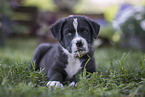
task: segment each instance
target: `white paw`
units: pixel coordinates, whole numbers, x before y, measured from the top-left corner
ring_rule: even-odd
[[[71,87],[76,87],[77,85],[77,83],[73,82],[68,85]]]
[[[63,88],[63,84],[62,84],[58,81],[49,81],[47,84],[47,85],[49,88],[50,89],[59,88]]]

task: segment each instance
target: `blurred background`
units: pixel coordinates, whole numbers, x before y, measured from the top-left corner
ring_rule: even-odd
[[[57,20],[63,17],[74,14],[75,15],[85,15],[93,19],[98,22],[101,26],[101,30],[99,34],[98,39],[94,41],[95,48],[98,48],[104,46],[116,46],[120,48],[125,48],[141,50],[145,51],[145,0],[0,0],[0,48],[5,48],[9,43],[10,47],[15,45],[19,42],[22,46],[24,42],[25,43],[29,46],[36,44],[37,45],[42,42],[55,43],[57,42],[51,34],[49,30],[49,27]]]

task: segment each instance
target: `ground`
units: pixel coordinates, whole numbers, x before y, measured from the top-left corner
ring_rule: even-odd
[[[40,71],[30,70],[29,65],[31,62],[32,57],[38,41],[34,38],[11,38],[6,40],[6,45],[5,47],[0,49],[0,97],[10,97],[8,96],[15,97],[60,97],[101,97],[132,97],[137,96],[137,97],[141,96],[141,97],[145,96],[145,56],[144,52],[140,51],[132,50],[127,49],[127,50],[117,47],[104,47],[95,49],[95,55],[97,72],[89,75],[89,79],[85,74],[78,76],[80,77],[80,81],[77,86],[78,87],[72,87],[64,86],[64,89],[58,89],[50,90],[46,85],[48,81],[44,74],[42,72],[43,70]]]

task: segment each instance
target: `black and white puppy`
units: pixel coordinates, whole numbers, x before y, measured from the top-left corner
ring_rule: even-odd
[[[70,85],[75,85],[76,81],[75,74],[76,76],[77,72],[84,69],[84,66],[89,58],[91,58],[90,59],[85,68],[86,68],[86,71],[92,73],[96,71],[94,55],[93,46],[93,40],[95,37],[96,39],[99,32],[100,26],[94,21],[87,17],[83,16],[71,15],[71,16],[64,18],[63,18],[59,20],[54,24],[50,27],[50,31],[51,31],[53,35],[59,42],[58,44],[40,44],[37,48],[34,54],[32,61],[35,62],[35,69],[37,70],[41,68],[45,68],[45,72],[47,75],[49,82],[48,80],[47,86],[51,88],[51,87],[55,86],[54,87],[60,86],[63,87],[63,82],[68,81],[70,82]]]

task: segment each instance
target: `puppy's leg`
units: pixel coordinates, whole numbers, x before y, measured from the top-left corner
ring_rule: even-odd
[[[52,75],[51,74],[49,78],[48,76],[49,80],[49,83],[48,81],[47,85],[49,88],[50,89],[59,88],[63,88],[63,83],[62,85],[63,79],[62,75],[58,72],[54,72]]]
[[[86,71],[91,73],[96,72],[95,60],[93,56],[86,66]]]
[[[33,56],[32,62],[35,63],[35,70],[41,69],[40,68],[39,64],[42,58],[48,50],[49,50],[53,47],[49,44],[43,43],[44,44],[40,44],[36,49]],[[32,69],[32,65],[31,63],[31,67]]]

